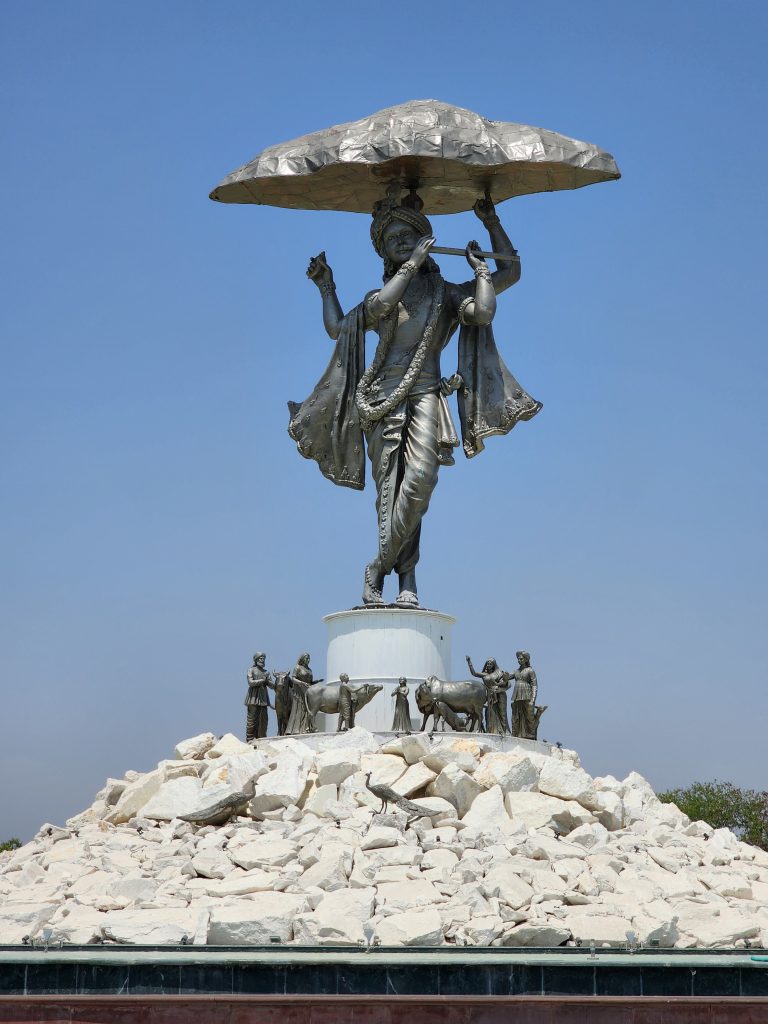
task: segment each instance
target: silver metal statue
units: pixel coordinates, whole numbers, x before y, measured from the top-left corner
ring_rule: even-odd
[[[483,682],[474,680],[442,681],[433,675],[420,684],[416,692],[417,705],[423,716],[421,731],[425,730],[430,715],[437,717],[435,710],[437,704],[443,704],[453,712],[467,714],[466,727],[468,731],[478,730],[484,733],[483,718],[483,711],[486,701],[486,689]]]
[[[355,720],[355,713],[357,705],[356,695],[349,686],[349,676],[345,673],[341,673],[339,679],[339,711],[337,725],[337,732],[345,731],[354,728]]]
[[[323,253],[312,259],[306,272],[321,292],[325,330],[337,344],[331,362],[312,394],[302,404],[292,403],[289,431],[302,455],[317,461],[323,474],[337,484],[363,488],[365,445],[377,491],[378,551],[364,571],[363,602],[368,605],[382,605],[384,578],[395,571],[399,581],[398,605],[418,606],[416,566],[419,559],[421,524],[429,505],[441,465],[451,465],[459,441],[446,397],[457,389],[464,454],[471,458],[482,450],[486,436],[508,433],[518,421],[530,419],[542,408],[512,377],[498,354],[490,326],[496,310],[496,295],[518,282],[521,264],[488,196],[477,200],[473,209],[489,233],[493,249],[500,254],[494,274],[478,255],[479,245],[472,240],[464,252],[475,279],[459,286],[445,281],[430,254],[435,240],[430,222],[421,212],[421,199],[413,192],[401,202],[397,185],[387,199],[376,204],[371,227],[371,240],[384,265],[384,284],[345,315],[337,298],[332,271]],[[459,327],[458,371],[448,379],[441,376],[440,354]],[[364,370],[364,336],[370,329],[380,336],[372,364]]]
[[[536,673],[531,666],[530,655],[527,651],[517,651],[516,655],[518,660],[518,669],[509,675],[515,682],[512,698],[512,732],[514,736],[536,740],[538,731],[539,721],[547,706],[540,707],[536,703],[538,692],[538,685]]]
[[[303,653],[299,657],[290,677],[291,708],[286,729],[287,735],[315,732],[314,724],[309,712],[307,701],[307,695],[314,682],[312,670],[309,666],[311,656],[307,653]]]
[[[507,712],[506,692],[509,687],[510,674],[499,668],[495,659],[491,658],[485,662],[482,671],[476,673],[469,656],[465,657],[471,674],[475,677],[481,679],[486,689],[487,698],[486,707],[486,731],[490,733],[509,734],[510,730]]]
[[[345,314],[336,295],[333,274],[324,252],[310,260],[307,274],[321,291],[324,328],[336,345],[327,368],[311,395],[302,403],[290,403],[289,432],[302,455],[317,462],[322,473],[335,484],[363,490],[366,448],[377,492],[377,545],[364,573],[363,600],[366,605],[382,605],[384,578],[398,574],[398,605],[418,606],[416,577],[421,527],[441,466],[453,464],[453,450],[460,442],[445,399],[457,391],[462,447],[468,459],[481,452],[488,436],[508,433],[518,421],[531,419],[542,407],[512,377],[498,353],[491,328],[497,296],[520,278],[520,258],[499,221],[494,203],[536,192],[574,189],[621,176],[612,157],[592,144],[528,125],[490,120],[468,110],[433,100],[415,100],[377,112],[364,118],[270,147],[226,177],[209,195],[218,202],[269,204],[286,208],[372,212],[371,240],[383,262],[384,282]],[[484,255],[473,241],[464,250],[437,245],[426,213],[450,213],[473,209],[490,236],[491,252]],[[463,285],[445,281],[430,253],[452,254],[463,251],[474,277]],[[439,355],[459,329],[457,372],[443,378]],[[365,368],[365,332],[374,331],[379,338],[372,364]],[[485,255],[497,261],[494,274],[485,264]]]
[[[257,652],[253,657],[253,663],[247,673],[248,689],[244,702],[247,709],[246,732],[246,742],[266,737],[267,733],[268,708],[272,706],[269,701],[268,688],[275,689],[270,673],[265,670],[266,655],[262,652]]]
[[[277,722],[277,732],[278,736],[286,735],[291,709],[291,684],[289,671],[274,672],[275,705],[274,705]]]
[[[410,734],[412,728],[409,704],[408,700],[409,688],[407,684],[407,680],[404,676],[399,678],[398,685],[393,691],[392,695],[395,701],[395,707],[392,728],[392,732],[402,732]]]
[[[313,685],[306,690],[306,698],[307,712],[310,718],[311,729],[302,731],[316,731],[315,721],[318,713],[334,714],[339,715],[341,711],[341,692],[342,686],[349,691],[351,701],[354,705],[355,713],[367,704],[384,688],[380,685],[358,681],[350,682],[345,673],[339,681]]]

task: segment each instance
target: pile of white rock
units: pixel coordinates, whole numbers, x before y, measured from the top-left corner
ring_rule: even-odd
[[[481,735],[377,737],[359,728],[315,741],[317,749],[291,737],[244,744],[235,737],[204,734],[182,742],[155,770],[109,781],[90,808],[61,827],[46,825],[26,846],[0,856],[0,945],[38,940],[78,944],[94,943],[254,945],[328,945],[347,944],[554,947],[565,944],[624,945],[633,939],[644,945],[678,948],[768,946],[768,854],[739,841],[732,832],[689,820],[674,804],[662,804],[642,776],[590,778],[574,752],[530,744],[502,753]],[[381,802],[365,787],[366,774],[423,807],[424,816],[412,821],[392,803],[380,814]]]

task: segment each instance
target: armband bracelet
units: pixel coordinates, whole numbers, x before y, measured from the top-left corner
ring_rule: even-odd
[[[417,265],[412,260],[406,260],[397,271],[395,276],[401,276],[405,277],[416,273],[418,269]]]
[[[335,293],[336,289],[335,283],[331,281],[332,282],[324,282],[319,285],[319,289],[322,295],[325,297],[329,296]]]
[[[500,225],[500,218],[496,213],[490,216],[485,218],[483,224],[487,229],[491,226],[496,227],[494,226]]]
[[[492,281],[491,273],[487,266],[482,266],[475,268],[474,273],[477,279],[482,279],[488,282]]]
[[[467,326],[468,322],[465,318],[465,311],[467,306],[474,301],[474,296],[470,296],[463,299],[458,308],[457,315],[458,322],[462,325]]]

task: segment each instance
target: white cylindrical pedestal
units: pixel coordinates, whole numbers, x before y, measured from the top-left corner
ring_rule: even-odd
[[[418,608],[372,607],[333,613],[323,617],[328,629],[328,644],[325,679],[330,682],[337,682],[341,673],[347,673],[351,682],[362,681],[383,685],[383,690],[367,705],[358,711],[355,723],[371,731],[385,731],[391,729],[394,712],[394,701],[391,696],[400,676],[407,678],[410,691],[409,700],[412,720],[420,726],[421,718],[415,703],[415,691],[420,682],[432,674],[443,680],[451,678],[451,632],[456,620],[447,614]],[[325,731],[335,731],[337,722],[334,716],[326,715]]]

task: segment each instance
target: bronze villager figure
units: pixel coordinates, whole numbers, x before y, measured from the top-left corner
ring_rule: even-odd
[[[498,354],[490,325],[496,311],[496,294],[518,282],[521,264],[488,196],[475,202],[474,211],[489,233],[499,269],[492,273],[477,254],[478,244],[470,241],[464,252],[475,279],[460,286],[446,282],[429,253],[435,242],[430,221],[420,212],[422,203],[414,191],[401,204],[396,198],[402,190],[396,185],[387,199],[376,203],[371,228],[372,242],[384,265],[384,284],[345,315],[338,300],[332,272],[323,252],[310,261],[307,273],[322,295],[324,329],[337,344],[330,364],[311,396],[301,404],[289,403],[291,418],[289,431],[302,455],[317,461],[323,474],[335,483],[360,489],[364,486],[364,435],[377,493],[378,551],[364,571],[363,603],[381,606],[384,577],[395,571],[399,579],[398,605],[418,606],[416,576],[422,519],[428,508],[441,465],[453,465],[452,449],[459,443],[446,398],[457,389],[464,453],[471,458],[483,449],[486,436],[508,433],[518,421],[532,418],[541,407],[512,377]],[[459,327],[458,373],[447,380],[441,376],[440,353]],[[364,336],[371,329],[380,335],[373,363],[364,370]]]
[[[286,736],[291,707],[291,690],[290,673],[286,671],[274,672],[275,708],[277,723],[277,736]]]
[[[509,674],[498,667],[496,660],[492,658],[488,659],[479,673],[474,670],[470,657],[467,655],[466,659],[471,675],[482,680],[487,692],[486,715],[486,731],[490,733],[506,734],[510,733],[507,711],[506,692],[509,687]]]
[[[519,650],[516,654],[519,668],[510,675],[515,680],[515,684],[512,696],[512,732],[514,736],[536,740],[539,721],[547,706],[539,707],[536,703],[538,691],[538,686],[536,674],[531,665],[529,652]]]
[[[275,689],[275,685],[272,681],[270,673],[265,670],[266,655],[262,652],[257,652],[253,657],[253,663],[247,672],[248,690],[244,703],[247,709],[246,736],[246,742],[266,737],[267,733],[268,708],[272,706],[269,701],[268,688]]]
[[[349,676],[345,673],[341,673],[339,679],[339,692],[338,703],[339,711],[337,725],[337,732],[345,731],[354,728],[354,724],[356,705],[355,697],[353,692],[349,686]]]
[[[410,711],[408,699],[409,690],[406,677],[402,676],[398,681],[398,685],[394,690],[392,695],[395,700],[395,708],[392,729],[393,732],[402,732],[410,734],[412,730]]]
[[[309,666],[310,658],[309,653],[303,653],[299,657],[290,677],[291,685],[291,709],[286,729],[287,734],[311,733],[316,731],[307,705],[307,691],[314,681],[312,671]]]

